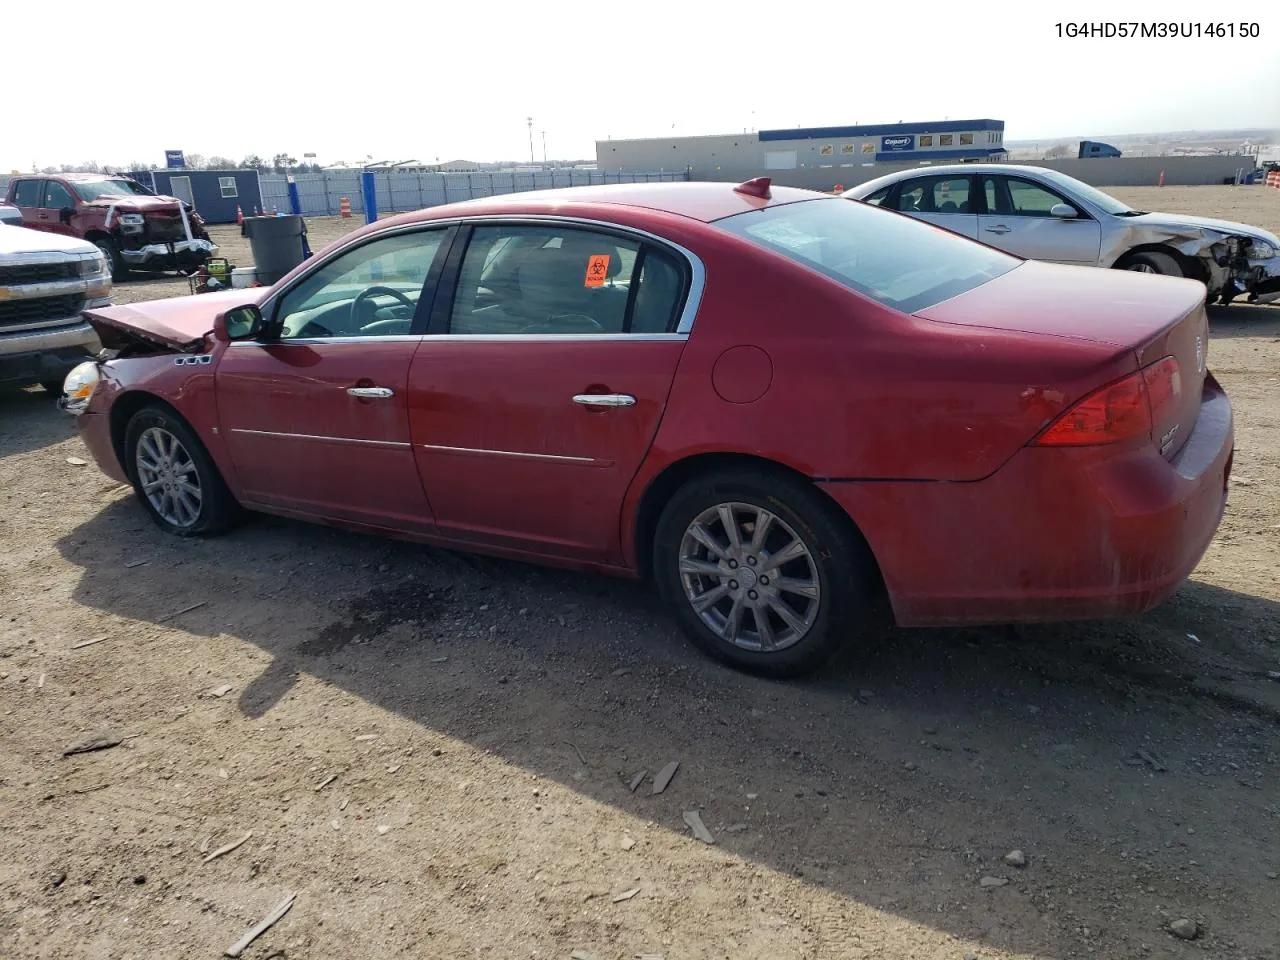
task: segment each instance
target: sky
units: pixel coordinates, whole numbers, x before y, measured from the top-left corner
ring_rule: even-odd
[[[593,159],[596,139],[725,133],[772,128],[979,118],[1003,119],[1007,140],[1048,140],[1173,130],[1280,126],[1280,8],[1273,3],[1211,4],[1186,0],[1129,0],[1124,22],[1226,23],[1223,16],[1258,25],[1259,39],[1068,38],[1056,24],[1116,22],[1120,4],[1087,0],[1037,6],[1028,2],[874,4],[815,0],[797,4],[679,0],[592,4],[494,0],[459,4],[386,0],[378,4],[242,2],[160,4],[149,13],[80,0],[62,0],[57,18],[65,43],[34,42],[50,25],[47,7],[14,3],[0,23],[0,102],[38,90],[41,110],[0,110],[0,173],[66,163],[164,163],[165,149],[230,157],[316,154],[322,164],[374,160],[528,160],[531,117],[535,159],[554,159]]]

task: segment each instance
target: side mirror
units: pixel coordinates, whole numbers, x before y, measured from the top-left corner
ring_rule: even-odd
[[[1049,212],[1051,216],[1063,219],[1073,219],[1079,216],[1079,212],[1071,205],[1066,203],[1059,203],[1052,206]]]
[[[70,223],[71,218],[75,215],[75,209],[72,207],[65,207],[60,210],[60,221],[65,224]]]
[[[227,342],[256,339],[263,332],[264,320],[258,305],[249,304],[227,310],[216,316],[214,323],[214,339]]]

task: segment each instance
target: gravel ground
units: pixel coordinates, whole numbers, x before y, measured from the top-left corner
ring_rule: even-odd
[[[216,957],[291,893],[293,909],[243,953],[249,959],[428,957],[905,958],[1280,958],[1280,583],[1280,308],[1215,309],[1210,362],[1236,403],[1238,442],[1231,510],[1198,571],[1168,604],[1142,619],[1048,627],[887,633],[812,681],[778,684],[739,676],[692,653],[644,586],[547,571],[263,517],[220,539],[187,542],[161,536],[125,491],[88,466],[73,423],[37,390],[0,393],[0,958]],[[1239,188],[1114,190],[1131,203],[1251,221],[1280,231],[1280,191]],[[185,293],[183,280],[123,283],[120,301]],[[322,219],[309,225],[314,247],[358,222]],[[118,746],[64,757],[67,749],[104,732]],[[217,230],[232,261],[247,260],[236,229]],[[697,841],[683,818],[697,811],[716,843]],[[673,760],[681,766],[658,796],[651,778]],[[209,854],[251,834],[241,846],[206,863]]]

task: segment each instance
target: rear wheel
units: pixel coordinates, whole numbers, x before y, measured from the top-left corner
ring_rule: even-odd
[[[1173,256],[1156,251],[1145,251],[1131,255],[1124,261],[1123,268],[1129,271],[1177,277],[1183,277],[1184,273],[1179,263]]]
[[[184,537],[217,533],[230,526],[238,514],[238,507],[216,467],[193,430],[171,411],[159,406],[147,406],[135,413],[128,423],[125,436],[126,466],[140,502],[158,525],[167,532]]]
[[[865,550],[821,494],[800,480],[767,471],[746,470],[705,475],[688,483],[674,495],[659,520],[654,543],[654,570],[659,589],[686,634],[705,652],[742,670],[777,678],[797,676],[814,671],[828,661],[844,641],[872,619],[870,563]]]

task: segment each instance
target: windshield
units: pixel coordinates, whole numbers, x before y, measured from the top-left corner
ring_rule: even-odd
[[[917,220],[837,196],[771,207],[721,219],[715,225],[816,270],[869,298],[906,313],[913,313],[981,285],[1017,267],[1022,260]]]
[[[78,195],[85,201],[92,201],[101,197],[134,196],[152,196],[151,192],[141,185],[134,181],[122,178],[88,181],[80,181],[72,184]]]
[[[1136,213],[1132,208],[1113,197],[1077,179],[1064,175],[1059,175],[1050,179],[1050,183],[1055,183],[1060,185],[1082,199],[1110,215],[1121,216]]]

